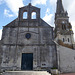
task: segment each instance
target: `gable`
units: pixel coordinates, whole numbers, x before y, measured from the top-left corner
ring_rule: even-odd
[[[18,25],[18,18],[17,18],[5,26],[3,27],[17,27]]]

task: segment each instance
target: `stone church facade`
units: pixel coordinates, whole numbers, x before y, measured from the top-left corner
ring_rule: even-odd
[[[30,4],[27,6],[25,6],[19,9],[19,13],[18,18],[13,21],[5,26],[3,28],[1,43],[1,50],[2,54],[1,52],[0,65],[0,70],[49,70],[54,67],[57,67],[57,54],[56,45],[53,40],[54,40],[53,37],[53,28],[40,18],[40,8],[35,7]],[[36,14],[36,18],[34,19],[31,18],[32,14],[32,12],[35,12]],[[23,14],[24,12],[27,13],[27,18],[23,18]]]
[[[57,0],[57,6],[55,16],[55,29],[53,32],[53,27],[52,27],[40,18],[40,8],[35,7],[30,4],[19,9],[18,19],[17,17],[15,20],[3,27],[2,36],[2,38],[0,42],[0,71],[16,71],[36,70],[43,70],[50,71],[51,68],[58,68],[59,71],[63,73],[74,72],[75,72],[75,54],[74,47],[75,49],[74,42],[73,33],[71,23],[70,24],[69,19],[67,11],[65,11],[63,7],[62,0]],[[35,16],[34,18],[34,14],[31,13],[35,13]],[[55,43],[56,41],[56,45]]]

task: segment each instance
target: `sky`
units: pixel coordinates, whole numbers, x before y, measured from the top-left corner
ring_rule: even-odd
[[[18,17],[18,12],[19,8],[20,8],[27,5],[31,2],[33,6],[35,6],[41,9],[40,14],[41,14],[41,18],[53,27],[55,27],[54,23],[54,19],[56,10],[56,4],[57,0],[0,0],[0,40],[1,38],[3,26],[7,25],[9,23]],[[75,33],[75,9],[74,8],[75,4],[75,0],[62,0],[64,8],[64,9],[68,11],[69,19],[69,20],[72,25],[73,32]]]

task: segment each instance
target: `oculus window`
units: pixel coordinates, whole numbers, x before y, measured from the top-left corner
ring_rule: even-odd
[[[32,38],[31,37],[31,34],[30,33],[26,33],[25,37],[28,39]]]

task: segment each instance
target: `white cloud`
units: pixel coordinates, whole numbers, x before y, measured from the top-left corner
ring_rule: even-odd
[[[2,33],[2,29],[0,29],[0,39],[1,41]]]
[[[50,9],[48,8],[47,7],[46,14],[50,14]]]
[[[33,11],[32,16],[36,15],[35,11],[34,13]]]
[[[3,0],[0,0],[0,4],[2,4]]]
[[[53,6],[56,5],[57,0],[50,0],[50,4]]]
[[[53,16],[54,18],[53,14],[50,13],[50,9],[48,8],[47,8],[45,16],[43,18],[44,22],[45,21],[52,26],[53,24],[54,19]]]
[[[10,9],[13,13],[13,14],[17,16],[18,14],[18,12],[19,8],[24,6],[23,2],[24,0],[0,0],[0,4],[2,1],[4,1],[8,7],[9,9],[10,7]],[[39,4],[46,4],[46,1],[48,0],[32,0],[32,4],[34,5]]]
[[[11,12],[9,10],[5,9],[4,11],[4,15],[7,17],[13,17],[15,15],[12,14],[8,14]]]
[[[24,6],[23,1],[24,0],[3,0],[5,1],[7,5],[13,13],[14,15],[18,15],[18,11],[20,7]]]
[[[33,12],[31,17],[33,18],[31,19],[36,19],[36,12]]]
[[[75,22],[72,21],[71,25],[72,23],[72,27],[74,34],[74,42],[75,40]]]
[[[56,4],[57,0],[50,0],[50,5],[51,5],[54,12],[56,11]]]
[[[46,4],[46,1],[48,0],[32,0],[32,4],[34,5],[41,4]]]

